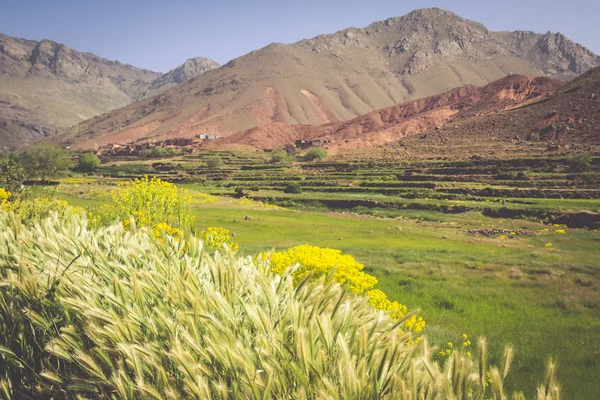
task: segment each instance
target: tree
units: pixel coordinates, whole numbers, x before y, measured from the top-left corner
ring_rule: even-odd
[[[245,188],[240,187],[236,187],[235,190],[235,197],[237,198],[241,198],[246,197],[250,194],[243,189]]]
[[[292,183],[290,184],[283,189],[284,193],[297,194],[301,194],[302,192],[301,186],[297,183]]]
[[[303,158],[306,161],[320,160],[324,159],[327,155],[326,151],[322,149],[318,148],[313,148],[308,151]]]
[[[208,158],[206,162],[207,168],[212,169],[216,169],[220,167],[221,165],[221,159],[217,157],[213,157],[215,158]]]
[[[571,167],[570,170],[573,172],[584,172],[590,170],[592,167],[592,159],[590,153],[581,153],[571,157],[568,161]]]
[[[26,178],[26,173],[23,167],[17,162],[13,160],[9,160],[0,162],[0,187],[11,193],[15,194],[20,192],[23,187],[23,183]]]
[[[271,158],[271,162],[274,163],[291,162],[293,159],[285,150],[281,149],[282,150],[277,150],[273,152]]]
[[[57,176],[67,171],[68,169],[73,167],[73,163],[71,157],[67,151],[59,146],[49,143],[40,143],[22,155],[22,162],[28,174],[33,178],[40,178],[44,180],[48,177],[52,177]]]
[[[79,171],[86,172],[91,172],[95,170],[99,166],[101,162],[99,158],[95,154],[91,153],[82,153],[78,159],[78,163],[77,167]]]

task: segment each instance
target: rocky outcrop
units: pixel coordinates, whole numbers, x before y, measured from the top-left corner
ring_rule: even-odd
[[[178,84],[183,83],[203,73],[213,69],[219,68],[220,64],[207,58],[201,57],[189,59],[187,61],[178,67],[162,75],[153,81],[148,88],[142,97],[149,97],[161,93]]]

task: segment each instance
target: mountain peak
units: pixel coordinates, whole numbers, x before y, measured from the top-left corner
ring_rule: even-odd
[[[220,64],[208,58],[202,57],[195,57],[187,60],[182,64],[157,78],[153,81],[146,91],[142,94],[141,98],[157,95],[170,88],[178,84],[183,83],[203,73],[213,69],[219,68]]]
[[[165,90],[209,68],[219,66],[211,60],[200,58],[190,59],[175,71],[167,86],[163,88],[155,80],[163,75],[157,73],[106,59],[90,53],[79,52],[65,45],[49,39],[38,41],[15,38],[0,33],[0,144],[13,148],[40,137],[52,135],[84,120],[127,105],[143,98],[152,84],[155,91]]]
[[[182,83],[206,71],[220,67],[220,64],[208,58],[202,57],[195,57],[187,60],[181,65],[168,73],[166,74],[171,74],[173,83]]]

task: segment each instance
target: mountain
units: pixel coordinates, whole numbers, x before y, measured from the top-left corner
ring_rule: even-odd
[[[210,143],[208,147],[217,148],[240,146],[263,149],[293,144],[298,140],[313,141],[319,140],[327,143],[327,149],[341,150],[370,148],[386,144],[407,136],[435,129],[447,124],[470,118],[477,118],[530,104],[552,95],[562,86],[562,82],[551,78],[530,78],[519,75],[512,75],[500,79],[482,87],[467,85],[441,94],[407,102],[371,112],[343,123],[331,123],[318,126],[292,125],[277,123],[259,126]]]
[[[350,150],[361,151],[382,156],[374,147],[383,146],[383,154],[425,157],[446,157],[450,154],[457,158],[483,154],[488,155],[504,156],[553,152],[600,151],[600,67],[596,67],[567,83],[546,77],[531,78],[518,75],[507,76],[482,87],[468,85],[431,97],[415,100],[372,112],[343,123],[331,123],[318,126],[296,125],[276,123],[259,126],[206,144],[208,148],[245,149],[267,149],[292,144],[299,140],[325,143],[329,151]]]
[[[36,41],[14,38],[0,34],[0,147],[15,147],[32,140],[53,135],[82,121],[160,92],[218,65],[210,60],[201,58],[189,60],[183,65],[165,74],[161,74],[101,58],[93,54],[78,52],[64,45],[48,40]]]
[[[159,94],[176,85],[187,81],[209,70],[219,68],[220,64],[207,58],[201,57],[189,59],[184,63],[176,68],[164,74],[152,81],[150,85],[143,94],[141,98],[151,97]]]
[[[483,85],[512,73],[530,76],[551,76],[560,79],[569,79],[600,63],[600,57],[558,33],[537,34],[530,32],[491,32],[479,23],[463,19],[451,12],[433,8],[414,11],[404,16],[374,23],[363,29],[351,28],[289,45],[275,43],[229,62],[221,68],[207,72],[157,96],[84,122],[59,138],[63,144],[87,147],[115,142],[120,143],[152,137],[192,137],[199,132],[226,136],[258,126],[274,123],[312,125],[343,122],[372,111],[415,99],[431,96],[465,85]]]
[[[531,103],[499,112],[459,119],[445,125],[436,130],[423,131],[420,135],[407,136],[401,142],[391,143],[382,149],[385,154],[399,154],[403,156],[432,157],[444,158],[450,154],[456,158],[473,156],[496,157],[510,157],[516,154],[527,154],[538,155],[551,153],[600,152],[600,68],[597,67],[563,85],[553,94]]]

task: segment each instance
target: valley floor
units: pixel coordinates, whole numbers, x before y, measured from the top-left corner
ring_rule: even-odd
[[[491,361],[497,363],[506,342],[514,345],[517,354],[506,386],[523,388],[529,398],[543,377],[545,363],[550,356],[559,362],[559,379],[566,399],[590,398],[591,394],[600,392],[600,334],[600,234],[597,230],[570,228],[521,219],[488,218],[476,211],[455,214],[426,210],[369,210],[369,214],[333,211],[321,207],[294,209],[283,208],[250,199],[207,195],[214,189],[191,184],[185,186],[192,195],[192,205],[199,230],[212,226],[224,227],[231,231],[243,254],[254,255],[259,252],[307,244],[339,249],[352,255],[365,266],[365,270],[379,278],[379,287],[391,298],[419,311],[428,324],[424,331],[430,341],[444,350],[449,340],[458,343],[463,332],[471,337],[486,336],[491,346]],[[72,204],[83,206],[109,201],[110,179],[100,182],[93,179],[68,179],[56,189],[55,196],[69,200]],[[576,207],[599,209],[599,200],[572,200]]]

